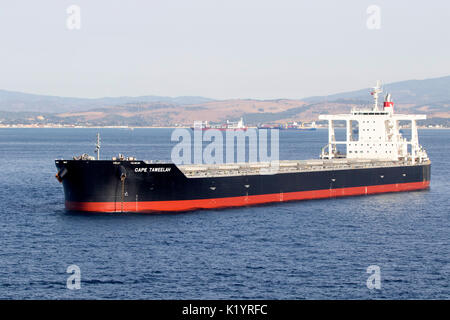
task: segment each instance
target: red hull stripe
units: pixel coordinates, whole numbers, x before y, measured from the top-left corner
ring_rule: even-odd
[[[295,192],[233,197],[205,199],[166,201],[158,201],[118,202],[76,202],[66,201],[65,205],[67,210],[81,211],[104,212],[166,212],[185,211],[199,209],[206,209],[243,206],[253,205],[266,203],[299,200],[327,198],[394,192],[428,189],[430,182],[428,181],[419,182],[369,186],[363,187],[356,187]]]

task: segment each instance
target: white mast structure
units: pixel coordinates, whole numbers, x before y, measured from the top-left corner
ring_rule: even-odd
[[[95,152],[97,155],[97,160],[100,160],[100,150],[101,144],[100,135],[101,134],[97,133],[97,139]]]
[[[227,120],[227,127],[231,129],[241,129],[245,128],[244,121],[242,117],[241,117],[239,121],[235,122],[232,122]]]
[[[371,92],[374,98],[374,104],[372,109],[353,109],[350,114],[330,115],[320,115],[318,119],[328,120],[328,143],[322,150],[321,159],[345,158],[352,159],[365,159],[399,161],[407,161],[413,164],[422,162],[428,160],[428,156],[418,141],[418,134],[416,121],[426,119],[426,115],[416,115],[394,114],[394,104],[389,93],[387,94],[384,101],[383,109],[380,110],[378,104],[378,94],[382,92],[380,80]],[[346,121],[346,139],[343,141],[336,141],[333,121]],[[411,121],[411,140],[405,139],[400,132],[399,121]],[[346,155],[339,153],[337,145],[346,145]],[[355,124],[357,130],[357,134],[353,134],[353,128]]]

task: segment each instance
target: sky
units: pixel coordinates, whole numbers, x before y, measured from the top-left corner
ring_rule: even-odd
[[[370,87],[379,79],[386,83],[412,79],[422,79],[450,75],[450,1],[442,0],[419,1],[415,0],[319,0],[315,1],[289,0],[72,0],[9,1],[0,0],[0,89],[58,96],[85,97],[157,95],[166,96],[201,96],[218,99],[243,98],[269,99],[278,98],[298,98],[336,93]],[[80,8],[80,28],[70,29],[67,24],[74,16],[66,11],[72,4]],[[375,5],[379,10],[379,15],[368,7]]]

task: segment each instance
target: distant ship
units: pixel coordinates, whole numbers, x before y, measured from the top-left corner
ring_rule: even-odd
[[[249,128],[244,124],[243,118],[240,118],[240,120],[236,122],[234,122],[227,120],[226,124],[220,125],[211,125],[206,121],[198,121],[194,122],[194,126],[190,129],[197,130],[205,130],[214,129],[222,131],[228,131],[226,130],[237,131],[245,131]]]
[[[373,109],[351,110],[350,114],[330,115],[321,115],[319,119],[328,121],[328,142],[322,150],[319,159],[271,162],[177,165],[170,162],[159,162],[139,160],[121,155],[110,160],[100,160],[100,138],[97,138],[96,158],[86,155],[67,160],[56,160],[57,173],[56,178],[62,183],[65,196],[65,209],[70,210],[96,212],[167,212],[243,206],[298,200],[348,196],[427,189],[430,185],[431,163],[424,148],[419,145],[416,121],[426,119],[426,115],[403,115],[394,113],[394,105],[389,94],[385,97],[383,108],[378,107],[378,94],[382,92],[378,82],[371,93],[375,99]],[[346,125],[346,140],[338,141],[335,137],[334,121],[344,121]],[[411,125],[411,140],[405,139],[399,131],[399,121],[409,121]],[[352,134],[352,127],[357,124],[359,129],[358,136]]]
[[[281,124],[269,124],[265,123],[263,124],[259,124],[257,127],[257,129],[282,129],[283,125]]]
[[[287,124],[285,125],[280,127],[280,129],[285,130],[293,130],[308,131],[312,131],[316,130],[316,124],[317,123],[313,122],[309,125],[305,125],[304,123],[300,124],[296,123],[298,122],[292,122],[294,123]]]
[[[299,124],[296,122],[291,122],[293,123],[281,124],[261,124],[256,127],[259,129],[272,129],[289,130],[308,131],[312,131],[316,130],[316,123],[314,122],[310,123],[312,124],[307,124],[301,123],[303,124]]]

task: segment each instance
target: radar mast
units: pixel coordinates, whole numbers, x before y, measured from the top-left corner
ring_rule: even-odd
[[[101,144],[100,135],[101,134],[97,133],[97,139],[95,152],[97,155],[97,160],[100,160],[100,150]]]

